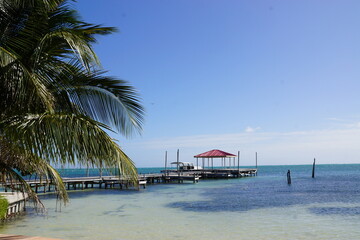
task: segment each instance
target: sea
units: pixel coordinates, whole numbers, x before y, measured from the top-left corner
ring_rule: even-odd
[[[167,184],[148,185],[146,189],[134,190],[102,189],[91,189],[83,191],[69,191],[70,201],[66,206],[60,207],[53,194],[42,195],[41,198],[48,211],[44,214],[37,213],[29,203],[26,213],[10,220],[0,226],[0,234],[16,234],[66,239],[154,239],[158,240],[177,239],[217,240],[226,239],[259,240],[280,239],[323,239],[360,240],[360,164],[316,165],[315,178],[312,178],[312,165],[258,166],[258,176],[242,178],[217,180],[200,180],[199,183]],[[84,176],[85,169],[62,169],[60,173],[64,176]],[[140,168],[138,173],[148,173],[159,172],[161,168]],[[292,183],[287,183],[287,170],[291,171]],[[98,174],[94,169],[90,174]]]

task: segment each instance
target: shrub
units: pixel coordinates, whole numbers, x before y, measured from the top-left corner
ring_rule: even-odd
[[[1,196],[0,197],[0,218],[1,220],[5,219],[9,204],[7,199],[5,197]]]

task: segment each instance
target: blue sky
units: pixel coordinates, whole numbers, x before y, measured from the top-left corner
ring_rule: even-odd
[[[255,151],[259,156],[259,164],[310,164],[315,156],[318,163],[360,163],[360,14],[360,1],[340,0],[224,0],[113,0],[99,1],[79,0],[74,4],[85,21],[119,28],[119,32],[110,36],[100,37],[95,49],[104,67],[111,75],[128,81],[138,89],[146,109],[146,119],[143,133],[128,139],[115,135],[124,151],[131,157],[138,167],[159,166],[164,165],[164,152],[168,151],[170,161],[176,160],[176,149],[180,149],[181,161],[194,161],[193,155],[217,148],[234,153],[241,151],[241,164],[253,166]]]

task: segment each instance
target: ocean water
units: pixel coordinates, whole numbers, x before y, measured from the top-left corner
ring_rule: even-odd
[[[128,191],[111,189],[79,191],[70,193],[71,202],[65,207],[56,207],[56,198],[52,195],[43,195],[42,199],[48,210],[46,215],[37,214],[29,207],[25,214],[4,224],[0,228],[1,234],[19,234],[69,239],[245,239],[360,239],[360,165],[316,165],[315,179],[311,178],[312,165],[301,166],[260,166],[258,176],[246,178],[223,180],[203,180],[198,183],[148,185],[146,189]],[[73,176],[85,170],[63,171],[62,175]],[[286,178],[287,170],[291,170],[292,184],[288,186]],[[160,171],[153,167],[152,169],[138,169],[143,173]]]

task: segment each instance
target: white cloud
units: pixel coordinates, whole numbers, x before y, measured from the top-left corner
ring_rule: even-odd
[[[245,129],[246,134],[247,133],[249,133],[254,132],[261,129],[260,128],[260,127],[253,128],[249,126]]]
[[[331,118],[327,118],[327,120],[332,121],[339,122],[343,122],[347,121],[347,120],[339,118],[333,117],[329,117]]]
[[[360,163],[360,128],[358,123],[341,129],[289,132],[248,132],[229,134],[188,136],[152,140],[139,142],[127,143],[126,152],[129,150],[132,157],[137,164],[148,166],[161,166],[163,161],[163,154],[166,149],[174,156],[176,149],[180,149],[183,161],[192,161],[194,155],[216,148],[236,154],[237,150],[241,150],[242,161],[244,165],[252,165],[255,151],[259,153],[259,163],[264,165],[279,164],[305,164],[310,163],[315,156],[318,163]]]
[[[360,128],[360,122],[358,122],[352,121],[348,119],[334,118],[328,118],[326,119],[335,123],[337,123],[338,124],[333,126],[336,126],[346,128]]]
[[[351,128],[360,128],[360,122],[355,122],[357,123],[349,124],[348,123],[348,127]]]

